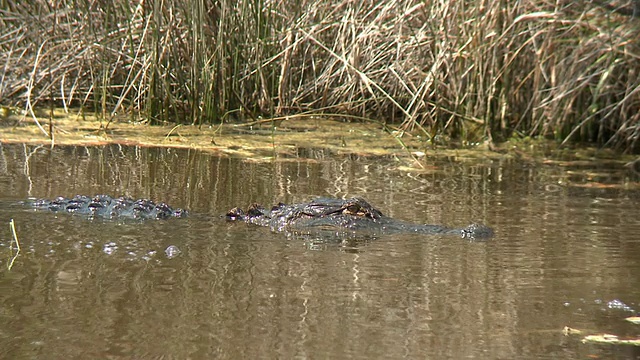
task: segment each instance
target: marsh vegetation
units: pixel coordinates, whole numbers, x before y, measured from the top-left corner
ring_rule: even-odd
[[[290,116],[323,115],[383,122],[433,138],[439,135],[473,141],[484,139],[499,141],[514,136],[546,136],[562,141],[588,141],[629,151],[638,150],[640,133],[640,3],[636,1],[591,1],[587,2],[530,0],[516,1],[344,1],[194,0],[179,2],[147,1],[143,2],[8,0],[0,4],[0,105],[30,110],[38,106],[84,107],[95,111],[108,121],[118,113],[159,122],[204,124]]]

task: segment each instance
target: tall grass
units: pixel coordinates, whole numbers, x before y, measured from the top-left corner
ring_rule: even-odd
[[[431,138],[441,135],[472,141],[486,137],[497,141],[513,136],[546,136],[565,141],[590,141],[630,151],[640,150],[640,0],[575,2],[566,0],[430,1],[407,0],[387,1],[338,1],[208,0],[123,2],[60,0],[52,3],[42,0],[23,2],[4,0],[0,16],[0,102],[5,105],[31,106],[51,101],[67,106],[93,107],[107,119],[118,113],[139,114],[154,123],[169,122],[203,124],[229,120],[243,120],[299,114],[328,114],[350,116],[391,123]]]

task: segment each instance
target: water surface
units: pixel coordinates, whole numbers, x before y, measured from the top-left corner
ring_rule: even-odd
[[[511,160],[490,160],[470,165],[449,157],[428,159],[428,171],[420,173],[397,170],[401,164],[394,158],[328,155],[320,149],[302,149],[293,157],[257,162],[184,150],[112,146],[88,148],[5,145],[0,148],[0,318],[0,358],[332,358],[531,359],[638,358],[637,348],[581,344],[581,335],[563,336],[565,326],[589,332],[636,336],[640,331],[621,319],[638,314],[640,294],[640,222],[637,215],[639,192],[618,188],[567,186],[565,170],[549,166],[534,167]],[[257,202],[267,205],[310,200],[315,196],[363,197],[387,214],[404,220],[461,227],[477,221],[496,228],[496,237],[486,242],[470,242],[453,236],[391,235],[380,237],[272,233],[267,229],[226,222],[219,217],[230,208]],[[18,204],[23,199],[100,193],[146,197],[189,209],[194,216],[186,219],[140,222],[92,220],[73,215],[34,212]],[[23,251],[11,266],[9,219],[14,219]]]

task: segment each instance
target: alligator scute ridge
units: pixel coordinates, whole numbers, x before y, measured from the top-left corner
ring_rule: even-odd
[[[71,198],[59,197],[53,200],[45,199],[39,199],[27,202],[32,207],[37,210],[47,210],[55,212],[65,212],[83,215],[93,218],[115,219],[116,218],[145,220],[146,219],[165,219],[175,217],[183,217],[187,216],[187,211],[179,208],[175,209],[164,203],[157,203],[148,199],[134,199],[127,197],[113,197],[106,195],[97,195],[92,197],[81,195],[77,195]]]
[[[258,204],[252,204],[245,211],[237,207],[229,210],[224,217],[229,221],[238,221],[260,226],[268,227],[273,231],[282,232],[303,230],[307,231],[327,229],[339,229],[356,232],[371,232],[379,234],[406,233],[415,233],[429,235],[448,234],[457,235],[467,239],[485,239],[494,236],[494,230],[482,224],[472,224],[464,228],[452,228],[440,225],[416,224],[394,219],[385,215],[362,198],[354,197],[349,199],[319,198],[305,203],[289,204],[279,203],[269,210]],[[107,195],[86,196],[78,195],[72,198],[59,197],[53,200],[40,199],[29,203],[34,209],[81,214],[94,218],[157,219],[180,218],[188,215],[186,210],[171,207],[164,203],[156,203],[148,199],[134,199],[126,197],[113,198]]]

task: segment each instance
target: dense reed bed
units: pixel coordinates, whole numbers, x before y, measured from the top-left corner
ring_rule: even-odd
[[[5,0],[0,11],[0,102],[6,106],[32,107],[51,103],[68,107],[82,106],[100,112],[107,120],[115,114],[131,114],[158,122],[204,123],[277,117],[295,114],[325,114],[397,124],[403,130],[411,130],[429,138],[441,136],[473,141],[486,138],[498,141],[513,136],[547,136],[561,140],[594,142],[630,151],[640,149],[640,1],[570,1],[566,0],[430,1],[406,0],[384,1],[331,1],[209,0],[116,2],[101,0],[18,1]]]

